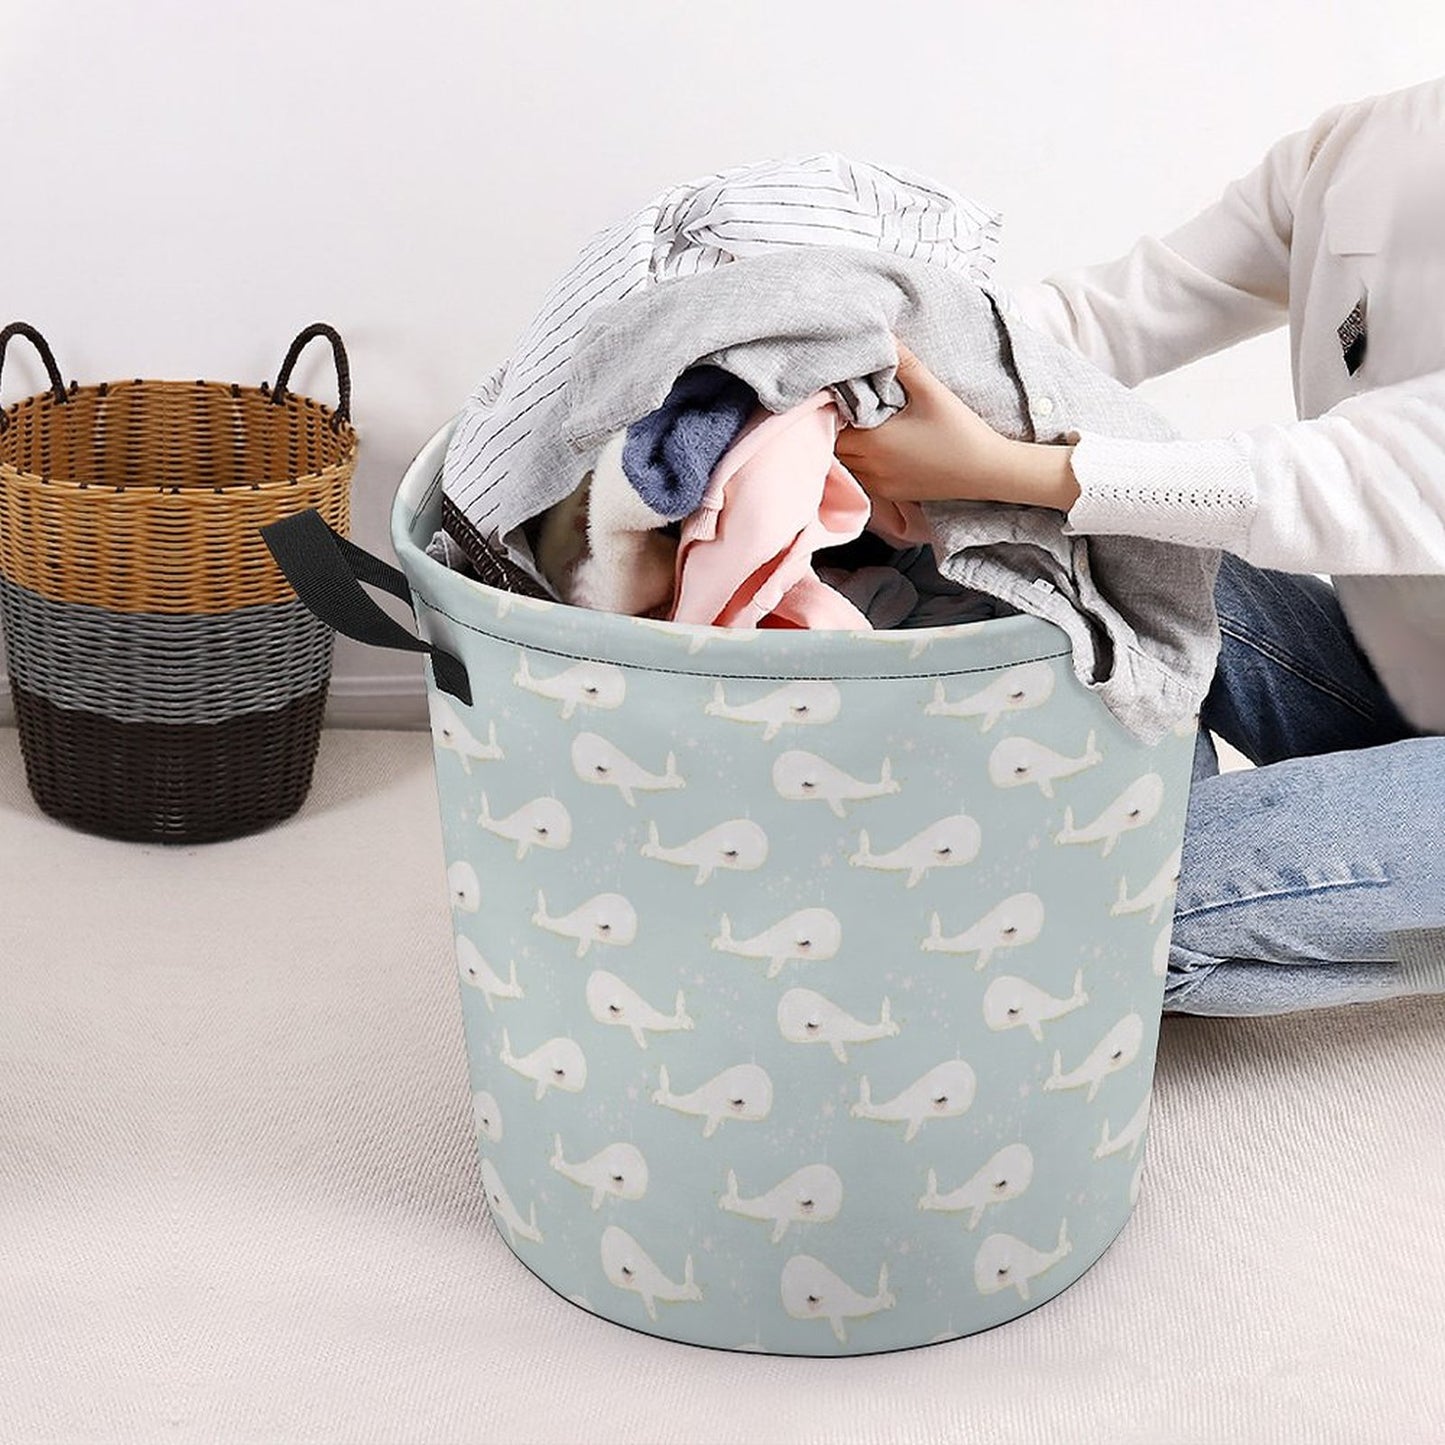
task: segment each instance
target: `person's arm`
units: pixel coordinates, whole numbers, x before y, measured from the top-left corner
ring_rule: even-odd
[[[901,346],[899,375],[909,399],[902,411],[870,432],[850,428],[840,435],[838,454],[874,495],[890,500],[960,499],[1002,501],[1064,510],[1066,533],[1130,535],[1229,551],[1260,566],[1300,572],[1445,574],[1445,370],[1348,398],[1315,419],[1262,426],[1219,438],[1162,442],[1121,440],[1087,432],[1070,434],[1071,446],[1027,443],[1000,437]],[[1286,311],[1294,199],[1316,146],[1346,107],[1337,105],[1305,130],[1278,141],[1252,174],[1232,184],[1217,204],[1159,242],[1142,242],[1119,262],[1070,274],[1013,297],[1042,326],[1127,382],[1137,382],[1265,329]]]
[[[992,500],[1053,508],[1067,513],[1064,530],[1068,535],[1129,535],[1228,551],[1254,564],[1288,571],[1345,574],[1445,574],[1445,370],[1346,398],[1317,419],[1261,426],[1206,440],[1138,441],[1074,432],[1066,444],[1028,443],[997,434],[901,344],[899,374],[909,401],[899,413],[873,429],[845,428],[838,437],[836,453],[877,500]]]
[[[1226,550],[1256,565],[1297,572],[1445,575],[1445,370],[1346,398],[1318,418],[1237,431],[1223,438],[1159,442],[1123,441],[1084,432],[1069,450],[1069,465],[1079,494],[1069,507],[1065,533],[1132,535]]]
[[[1037,329],[1084,355],[1097,366],[1131,386],[1283,324],[1288,313],[1290,252],[1296,198],[1314,154],[1346,106],[1340,104],[1323,113],[1312,124],[1277,141],[1253,170],[1230,183],[1216,202],[1162,238],[1144,236],[1120,259],[1055,273],[1039,283],[999,289],[999,299]]]

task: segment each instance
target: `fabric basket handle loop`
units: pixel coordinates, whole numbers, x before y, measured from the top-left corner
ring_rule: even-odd
[[[317,510],[307,509],[258,529],[270,552],[302,602],[316,617],[347,637],[367,645],[429,655],[437,687],[470,707],[473,693],[466,668],[459,658],[410,633],[386,612],[359,585],[374,586],[412,605],[405,574],[336,533]]]
[[[335,430],[343,423],[350,424],[351,381],[348,357],[340,335],[334,328],[324,322],[317,322],[304,329],[291,344],[282,363],[274,388],[273,401],[277,406],[284,403],[292,370],[302,350],[316,337],[325,337],[332,346],[338,378],[338,405],[331,424]]]
[[[23,336],[30,341],[38,353],[48,374],[56,404],[61,405],[66,404],[67,400],[64,384],[50,347],[39,331],[28,323],[17,321],[9,324],[0,331],[0,373],[2,373],[5,356],[10,340],[15,336]],[[7,429],[9,422],[4,412],[0,410],[0,433]]]

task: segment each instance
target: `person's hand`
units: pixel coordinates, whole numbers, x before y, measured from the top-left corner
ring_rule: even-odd
[[[836,438],[835,453],[872,498],[894,502],[955,499],[1006,501],[1068,510],[1079,493],[1070,465],[1071,447],[1026,443],[1002,436],[952,392],[899,340],[897,375],[906,397],[905,407],[874,428],[845,426]]]
[[[992,497],[987,484],[1003,467],[1008,442],[944,385],[908,348],[898,341],[897,377],[907,397],[904,407],[875,428],[845,427],[836,439],[835,454],[872,497],[894,501]]]

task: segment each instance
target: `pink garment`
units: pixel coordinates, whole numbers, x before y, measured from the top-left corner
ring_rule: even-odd
[[[896,547],[931,541],[934,535],[933,530],[926,520],[920,504],[912,501],[894,501],[880,498],[873,501],[870,529]]]
[[[783,414],[757,410],[715,466],[699,507],[684,520],[676,559],[674,600],[670,618],[679,622],[748,628],[868,629],[870,625],[863,612],[817,577],[812,566],[813,552],[857,538],[870,520],[870,500],[860,484],[833,454],[842,421],[827,391],[821,391]]]

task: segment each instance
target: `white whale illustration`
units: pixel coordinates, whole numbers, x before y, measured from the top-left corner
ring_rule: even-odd
[[[493,1095],[486,1090],[474,1092],[473,1099],[473,1114],[476,1130],[480,1136],[490,1142],[499,1142],[503,1136],[503,1122],[499,1104]]]
[[[435,746],[439,749],[452,751],[456,753],[466,773],[470,774],[472,761],[489,761],[503,759],[505,754],[497,743],[495,722],[489,722],[487,743],[481,743],[468,729],[451,706],[435,689],[429,696],[430,727]]]
[[[972,1211],[966,1227],[971,1231],[977,1227],[988,1207],[1012,1200],[1026,1191],[1033,1177],[1034,1161],[1032,1151],[1021,1141],[1000,1148],[963,1184],[945,1193],[939,1193],[935,1169],[928,1170],[926,1191],[916,1206],[923,1211]]]
[[[649,772],[631,759],[613,744],[595,733],[581,732],[574,737],[570,751],[574,771],[580,780],[598,785],[615,787],[629,807],[636,807],[635,791],[666,791],[685,787],[685,779],[677,772],[675,754],[668,752],[664,772],[659,774]]]
[[[674,1014],[665,1015],[642,999],[629,985],[615,975],[604,970],[596,970],[589,976],[585,989],[585,997],[589,1011],[598,1022],[627,1028],[638,1046],[644,1049],[648,1046],[644,1031],[664,1032],[694,1029],[694,1022],[686,1012],[683,991],[677,993]]]
[[[1164,795],[1163,779],[1157,774],[1152,772],[1142,776],[1131,784],[1090,823],[1081,827],[1075,827],[1071,808],[1066,808],[1063,828],[1055,835],[1055,842],[1061,844],[1089,844],[1102,841],[1104,845],[1101,856],[1107,857],[1123,833],[1146,825],[1157,815]]]
[[[704,1118],[703,1138],[711,1137],[724,1120],[757,1121],[768,1116],[773,1102],[773,1083],[765,1069],[754,1063],[731,1065],[688,1094],[672,1093],[666,1065],[659,1068],[659,1087],[652,1095],[653,1103],[679,1112]]]
[[[493,1219],[506,1230],[514,1248],[519,1237],[537,1243],[543,1243],[543,1237],[537,1225],[535,1203],[529,1207],[529,1218],[524,1219],[506,1190],[494,1164],[490,1159],[482,1158],[480,1165],[480,1173],[483,1186]]]
[[[956,701],[948,700],[943,683],[936,682],[933,698],[923,709],[927,715],[983,719],[980,731],[988,732],[1003,714],[1038,707],[1051,696],[1055,680],[1053,668],[1047,662],[1037,661],[1010,668],[981,690]]]
[[[871,1024],[853,1017],[819,993],[805,988],[793,988],[782,994],[777,1007],[777,1019],[781,1035],[792,1043],[825,1043],[839,1062],[847,1062],[846,1044],[856,1044],[897,1036],[900,1026],[890,1018],[890,999],[883,997],[879,1022]]]
[[[516,858],[521,861],[532,847],[562,849],[569,845],[572,834],[572,821],[567,809],[557,798],[549,796],[536,798],[525,804],[503,819],[491,816],[487,794],[482,792],[479,825],[490,833],[516,843],[517,847]]]
[[[656,823],[648,824],[648,839],[639,850],[641,856],[698,870],[694,882],[699,886],[707,882],[715,870],[751,871],[760,867],[767,857],[769,847],[767,835],[759,825],[747,818],[734,818],[718,824],[684,843],[674,846],[665,846],[660,843]]]
[[[1034,941],[1042,930],[1045,914],[1042,900],[1030,891],[1008,896],[962,932],[948,937],[942,934],[940,916],[935,912],[931,915],[929,935],[919,944],[922,951],[964,954],[976,952],[975,971],[983,970],[998,950],[1018,947]]]
[[[494,1012],[494,999],[522,999],[525,995],[517,980],[515,960],[510,962],[510,977],[504,981],[490,966],[470,939],[459,933],[455,939],[455,944],[459,975],[464,983],[480,991],[489,1012]]]
[[[602,709],[615,709],[624,702],[626,690],[625,677],[621,669],[609,664],[587,661],[578,663],[548,677],[536,677],[530,670],[527,654],[523,650],[519,655],[519,667],[512,680],[517,687],[534,694],[562,704],[560,716],[564,720],[570,720],[579,705]]]
[[[786,683],[752,702],[732,705],[727,703],[722,682],[717,681],[713,698],[704,707],[705,714],[746,724],[763,724],[763,741],[772,741],[786,724],[821,725],[837,719],[842,705],[842,694],[831,681],[795,680]]]
[[[1151,966],[1153,974],[1158,977],[1165,977],[1167,974],[1172,942],[1172,931],[1173,923],[1171,918],[1170,922],[1161,930],[1152,949]]]
[[[722,952],[743,957],[769,960],[767,978],[775,978],[788,961],[821,961],[833,958],[841,947],[842,929],[840,921],[831,910],[820,907],[809,907],[794,912],[749,939],[736,939],[732,933],[729,915],[721,915],[719,935],[711,940],[711,948]]]
[[[912,1142],[927,1121],[962,1116],[972,1104],[976,1090],[976,1073],[966,1061],[955,1059],[938,1064],[891,1099],[874,1103],[867,1075],[859,1079],[859,1100],[850,1106],[850,1115],[855,1118],[907,1123],[904,1142]]]
[[[713,630],[710,625],[695,625],[664,620],[639,617],[631,619],[634,626],[648,627],[662,632],[675,639],[687,638],[687,655],[694,655],[702,651],[710,641]],[[728,630],[728,642],[753,640],[767,636],[768,630],[734,628]]]
[[[1089,1103],[1094,1100],[1104,1079],[1132,1063],[1140,1051],[1144,1030],[1143,1019],[1136,1013],[1129,1013],[1111,1028],[1077,1068],[1066,1073],[1062,1069],[1060,1053],[1055,1052],[1052,1072],[1043,1085],[1044,1090],[1060,1090],[1087,1087]]]
[[[520,593],[501,591],[496,598],[496,614],[499,619],[504,619],[514,608],[539,612],[558,605],[550,599],[533,597]]]
[[[568,913],[554,917],[548,915],[544,893],[540,889],[537,894],[537,905],[531,920],[535,926],[577,942],[577,958],[584,957],[593,943],[624,946],[635,940],[637,929],[637,911],[626,897],[615,892],[595,895]]]
[[[534,1098],[540,1102],[549,1088],[570,1092],[578,1092],[584,1087],[587,1075],[585,1055],[577,1043],[568,1037],[553,1037],[523,1057],[513,1055],[507,1031],[504,1027],[502,1045],[498,1058],[502,1064],[535,1084]]]
[[[1150,924],[1157,922],[1160,914],[1176,890],[1180,875],[1182,862],[1182,847],[1173,850],[1147,885],[1133,899],[1128,896],[1126,878],[1121,878],[1117,899],[1109,908],[1112,916],[1148,911]]]
[[[1036,1041],[1043,1042],[1042,1023],[1065,1016],[1088,1003],[1090,997],[1083,987],[1083,973],[1081,969],[1075,972],[1072,995],[1061,998],[1052,996],[1031,982],[1013,976],[1001,976],[993,980],[985,992],[982,1007],[985,1023],[990,1030],[1003,1031],[1018,1027],[1026,1027]]]
[[[480,906],[480,883],[473,867],[467,860],[459,860],[450,865],[447,874],[451,905],[455,910],[467,913],[476,913]]]
[[[645,1157],[635,1145],[629,1142],[615,1142],[601,1149],[590,1158],[579,1163],[569,1163],[564,1159],[561,1135],[554,1135],[554,1148],[548,1162],[551,1168],[570,1181],[591,1191],[591,1208],[596,1212],[607,1197],[631,1200],[640,1199],[646,1192],[649,1175]]]
[[[843,1182],[837,1171],[827,1164],[818,1163],[799,1168],[761,1195],[746,1199],[739,1196],[737,1177],[733,1170],[728,1170],[726,1190],[719,1200],[719,1209],[749,1218],[772,1223],[771,1243],[781,1242],[791,1223],[813,1223],[828,1222],[838,1217],[843,1197]]]
[[[640,1295],[650,1320],[657,1320],[656,1304],[700,1301],[703,1295],[693,1276],[693,1259],[690,1253],[685,1258],[683,1282],[678,1283],[668,1279],[657,1265],[630,1234],[616,1225],[609,1225],[602,1233],[600,1242],[601,1260],[606,1277],[616,1287]]]
[[[1152,1091],[1147,1091],[1135,1112],[1117,1135],[1111,1136],[1107,1117],[1104,1121],[1100,1141],[1093,1151],[1094,1159],[1101,1159],[1127,1150],[1128,1157],[1133,1160],[1147,1129]]]
[[[971,624],[948,624],[941,626],[906,628],[901,627],[877,632],[873,635],[881,642],[893,646],[907,645],[909,659],[915,659],[920,656],[934,644],[937,639],[937,635],[948,627]]]
[[[981,831],[975,819],[961,813],[937,820],[891,851],[876,854],[872,852],[868,831],[860,830],[858,848],[848,859],[851,866],[890,871],[907,871],[906,887],[913,888],[931,869],[962,865],[972,862],[981,850]]]
[[[840,1345],[847,1342],[844,1320],[863,1318],[895,1307],[896,1297],[888,1288],[887,1262],[880,1266],[877,1291],[873,1296],[865,1296],[856,1291],[820,1260],[801,1253],[790,1258],[784,1266],[780,1280],[780,1293],[785,1310],[793,1319],[826,1319]]]
[[[1090,730],[1084,751],[1078,758],[1070,758],[1036,741],[1020,736],[1005,738],[997,744],[990,755],[987,766],[990,778],[996,787],[1003,788],[1035,783],[1045,798],[1054,798],[1053,783],[1075,775],[1102,762],[1102,755],[1097,749],[1095,732]]]
[[[1051,1251],[1039,1251],[1013,1235],[996,1233],[985,1238],[975,1258],[974,1273],[975,1286],[980,1294],[991,1294],[1010,1287],[1017,1289],[1021,1301],[1028,1302],[1030,1298],[1030,1281],[1043,1274],[1071,1252],[1072,1247],[1067,1234],[1067,1220],[1062,1220],[1056,1245]]]
[[[891,775],[891,761],[885,757],[882,763],[880,780],[875,783],[856,779],[815,754],[800,749],[781,753],[773,764],[772,777],[774,788],[782,798],[792,801],[815,799],[825,802],[838,818],[846,816],[844,804],[898,793],[902,785]]]
[[[1146,1166],[1144,1161],[1140,1161],[1131,1178],[1129,1186],[1128,1196],[1131,1207],[1137,1204],[1141,1189],[1144,1174]]]

